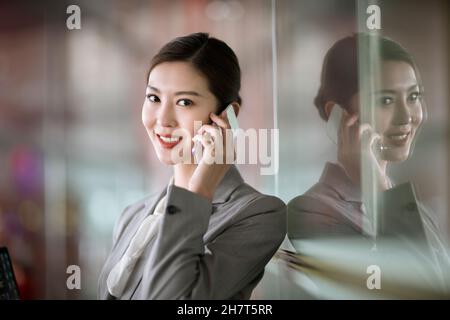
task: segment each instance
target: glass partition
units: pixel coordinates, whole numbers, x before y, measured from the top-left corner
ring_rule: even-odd
[[[449,297],[449,276],[448,161],[449,134],[448,91],[449,53],[448,4],[444,1],[331,1],[276,1],[277,66],[278,114],[280,133],[280,168],[278,180],[279,195],[288,205],[288,237],[269,266],[260,288],[270,298],[295,299],[426,298]]]

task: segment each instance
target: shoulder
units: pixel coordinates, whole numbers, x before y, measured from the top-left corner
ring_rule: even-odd
[[[252,200],[250,201],[252,202],[261,203],[265,203],[269,205],[271,207],[281,207],[285,208],[285,203],[279,198],[273,195],[270,195],[262,193],[246,183],[244,183],[235,191],[238,196],[245,196]]]
[[[290,239],[303,238],[310,238],[328,236],[339,236],[352,235],[359,232],[346,216],[353,211],[358,211],[352,205],[338,195],[337,192],[325,184],[317,183],[304,194],[293,198],[287,205],[287,214],[288,236]]]
[[[262,223],[267,224],[267,228],[278,231],[284,235],[286,231],[286,204],[279,198],[275,196],[262,193],[246,183],[243,183],[232,192],[229,198],[224,204],[224,206],[235,209],[234,212],[234,222],[250,222],[256,224]]]
[[[286,207],[285,203],[279,198],[275,196],[262,193],[257,190],[248,184],[244,182],[231,193],[229,198],[227,202],[232,203],[234,202],[239,204],[248,211],[248,214],[252,213],[254,214],[261,213],[265,211],[284,211]]]
[[[289,215],[310,214],[320,214],[328,216],[334,216],[338,217],[339,215],[335,208],[346,205],[346,201],[340,197],[338,193],[332,188],[325,184],[319,182],[317,183],[302,195],[297,196],[290,201],[287,206]]]

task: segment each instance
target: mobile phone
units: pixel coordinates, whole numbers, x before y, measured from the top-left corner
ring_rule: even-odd
[[[237,117],[232,104],[230,104],[226,107],[225,111],[232,131],[233,136],[233,140],[236,137],[237,133],[237,131],[239,128]],[[200,141],[194,141],[194,145],[192,149],[192,153],[194,157],[195,163],[197,164],[199,163],[201,159],[202,149],[202,145]]]
[[[228,120],[230,124],[231,129],[233,134],[233,138],[235,138],[237,134],[237,132],[239,128],[237,117],[232,104],[229,104],[226,109],[226,112]]]
[[[326,128],[327,134],[330,139],[333,143],[337,145],[338,141],[338,134],[342,116],[342,108],[339,104],[335,104],[330,115],[326,125]]]
[[[19,292],[11,261],[8,251],[5,247],[1,247],[0,250],[0,300],[19,300]]]
[[[326,128],[327,134],[330,139],[333,143],[337,145],[338,139],[339,130],[343,113],[341,105],[335,104],[327,122]],[[372,151],[377,154],[387,149],[387,147],[383,145],[378,138],[373,144]]]

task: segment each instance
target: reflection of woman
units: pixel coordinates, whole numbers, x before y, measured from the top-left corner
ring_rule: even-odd
[[[448,256],[438,236],[437,229],[431,218],[415,199],[412,187],[409,183],[393,186],[386,172],[387,165],[392,162],[401,162],[408,158],[415,135],[424,118],[424,109],[421,84],[416,66],[410,54],[398,44],[389,39],[363,33],[337,41],[326,55],[321,76],[321,86],[315,100],[315,104],[323,120],[328,120],[334,108],[342,108],[342,113],[338,133],[338,163],[327,163],[319,182],[304,194],[292,200],[288,206],[288,237],[292,239],[359,235],[357,234],[373,235],[377,232],[384,234],[417,240],[423,240],[435,250],[429,250],[436,260],[448,266]],[[358,88],[358,63],[357,48],[368,49],[373,41],[379,46],[381,60],[379,73],[380,85],[376,92],[364,93]],[[361,165],[362,161],[370,161],[375,169],[375,184],[381,192],[379,207],[383,219],[376,231],[362,200],[361,189]],[[367,124],[360,124],[360,101],[374,101],[373,112],[375,119],[373,128]]]
[[[149,73],[146,97],[143,107],[142,120],[159,159],[163,164],[173,166],[173,176],[168,186],[160,193],[149,197],[127,207],[116,224],[113,235],[113,246],[100,276],[98,292],[100,298],[137,299],[212,299],[248,298],[263,274],[264,267],[279,246],[285,234],[285,207],[283,202],[275,197],[263,195],[245,183],[234,165],[204,162],[205,155],[218,153],[219,136],[225,137],[225,130],[230,127],[224,109],[231,102],[236,112],[239,111],[240,68],[234,52],[223,42],[201,32],[176,39],[165,45],[153,59]],[[193,141],[185,135],[179,134],[180,130],[186,132],[191,137],[198,133],[205,152],[198,164],[181,161],[173,162],[175,146],[186,145],[182,150],[191,150]],[[201,121],[204,125],[194,133],[194,121]],[[224,153],[231,152],[224,147]]]

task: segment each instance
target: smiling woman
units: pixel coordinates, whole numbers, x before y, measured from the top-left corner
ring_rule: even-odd
[[[337,151],[338,164],[328,164],[324,172],[324,176],[338,170],[344,179],[338,179],[343,186],[345,180],[352,184],[346,190],[352,194],[342,195],[343,199],[350,198],[361,202],[361,180],[362,173],[361,164],[367,160],[376,168],[374,181],[379,191],[383,192],[394,187],[387,174],[388,163],[405,161],[410,155],[416,134],[423,121],[425,113],[421,82],[418,70],[412,56],[401,46],[393,40],[374,35],[361,33],[338,41],[329,49],[324,60],[321,78],[321,84],[314,102],[323,120],[339,122],[334,125],[338,128]],[[363,75],[360,80],[359,65],[361,51],[369,53],[370,49],[379,48],[379,68],[372,73]],[[361,213],[351,214],[347,212],[343,216],[355,216],[350,221],[354,227],[362,232],[365,215]],[[363,110],[367,110],[374,115],[374,123],[361,123]],[[360,84],[366,82],[378,83],[373,90],[360,89]],[[329,117],[338,107],[342,113],[341,119]],[[375,230],[364,230],[372,234],[376,232]]]
[[[221,151],[229,152],[220,143],[226,144],[226,139],[219,139],[230,127],[224,108],[231,103],[237,115],[240,108],[240,70],[237,58],[232,50],[223,42],[204,33],[197,33],[175,39],[164,46],[153,59],[148,74],[145,99],[142,110],[142,121],[161,164],[173,166],[173,176],[170,182],[160,193],[148,197],[126,208],[117,222],[113,234],[113,246],[103,268],[99,281],[98,296],[103,299],[228,299],[235,298],[248,299],[253,289],[262,277],[264,269],[284,238],[286,226],[285,205],[279,198],[262,194],[244,182],[236,167],[231,164],[209,163],[205,161],[206,154]],[[198,164],[174,160],[173,153],[178,145],[187,145],[181,150],[191,150],[195,133],[199,137],[205,152]],[[195,121],[204,123],[199,130],[195,130]]]
[[[159,64],[153,68],[149,76],[148,84],[142,114],[144,125],[150,138],[154,145],[159,160],[167,164],[173,164],[173,157],[171,149],[182,140],[182,136],[173,136],[174,131],[181,128],[187,131],[186,139],[182,142],[190,145],[191,141],[187,138],[195,136],[194,127],[194,121],[200,121],[206,124],[212,122],[209,118],[211,113],[217,113],[219,108],[219,104],[218,100],[208,87],[208,80],[190,63],[182,61],[180,62],[166,62]],[[175,120],[178,120],[178,125],[174,125]],[[187,150],[191,150],[188,146]]]
[[[369,250],[376,244],[380,247],[381,240],[386,238],[398,240],[403,251],[412,252],[413,259],[407,267],[410,271],[425,274],[422,284],[432,283],[432,290],[442,290],[448,294],[450,287],[450,260],[433,216],[416,198],[413,186],[410,182],[394,185],[387,173],[389,163],[405,161],[411,154],[413,143],[425,114],[422,86],[417,68],[410,54],[395,41],[380,36],[361,33],[337,41],[326,54],[323,65],[320,88],[314,102],[322,119],[329,121],[337,121],[337,163],[327,163],[319,181],[304,194],[291,200],[288,205],[288,236],[294,243],[298,240],[315,238],[353,237],[369,244]],[[369,74],[359,73],[365,53],[374,52],[374,48],[379,49],[379,67]],[[364,197],[364,170],[368,171],[372,169],[369,183],[377,193],[376,202],[370,204]],[[373,115],[374,120],[371,124],[362,122],[364,110]],[[330,116],[337,108],[341,111],[341,119]],[[377,85],[363,87],[364,81],[372,82]],[[366,270],[367,264],[359,269]]]

